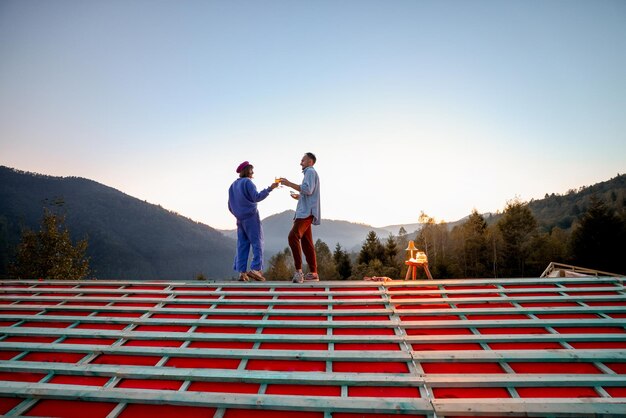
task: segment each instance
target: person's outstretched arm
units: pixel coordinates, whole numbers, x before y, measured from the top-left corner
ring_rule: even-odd
[[[277,183],[274,183],[260,192],[258,192],[256,187],[252,181],[248,181],[246,185],[246,191],[251,200],[255,202],[259,202],[265,199],[273,189],[277,187]]]
[[[299,192],[301,191],[301,186],[297,184],[292,182],[285,178],[281,178],[280,180],[280,184],[282,184],[294,189],[295,190]]]

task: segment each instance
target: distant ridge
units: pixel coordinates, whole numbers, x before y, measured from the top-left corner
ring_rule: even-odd
[[[235,230],[219,231],[156,205],[148,203],[91,180],[75,177],[57,177],[25,172],[0,165],[0,277],[5,276],[10,254],[19,240],[21,227],[39,229],[44,204],[61,198],[64,202],[63,209],[67,214],[67,223],[75,241],[88,235],[92,269],[95,277],[103,279],[138,280],[189,280],[202,273],[206,278],[224,280],[234,277],[232,264],[235,248]],[[544,199],[532,200],[528,204],[542,230],[548,231],[555,227],[567,230],[572,228],[587,209],[593,197],[600,199],[619,215],[626,218],[626,175],[618,174],[615,178],[589,186],[569,191],[565,194],[546,194]],[[347,221],[323,219],[322,225],[313,228],[314,239],[321,239],[333,250],[338,242],[347,251],[358,251],[370,230],[384,240],[389,234],[397,235],[402,226],[413,240],[420,224],[393,225],[377,228]],[[291,226],[294,212],[287,211],[263,218],[267,258],[287,247],[287,235]],[[500,217],[500,213],[483,214],[488,223],[496,222]],[[466,217],[448,224],[449,228],[464,222]]]
[[[205,277],[225,280],[233,276],[232,263],[236,243],[212,228],[153,204],[148,203],[91,180],[75,177],[56,177],[24,172],[0,165],[0,274],[6,274],[8,252],[19,241],[21,227],[39,230],[44,202],[61,199],[65,202],[62,208],[67,214],[67,223],[74,241],[87,236],[89,241],[88,251],[94,276],[103,279],[150,280],[192,280],[201,272]]]
[[[314,240],[320,239],[328,245],[332,251],[338,242],[345,249],[349,251],[355,251],[359,249],[364,241],[369,231],[375,231],[381,239],[388,236],[389,232],[383,228],[376,228],[365,224],[361,224],[340,220],[322,219],[321,225],[313,227],[313,236]],[[277,214],[274,214],[262,219],[265,247],[265,252],[268,257],[282,250],[288,246],[287,237],[293,223],[293,218],[296,211],[288,210]],[[222,230],[221,232],[227,236],[236,239],[236,230]]]

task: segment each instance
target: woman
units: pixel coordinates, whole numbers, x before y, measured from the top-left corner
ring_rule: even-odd
[[[247,281],[251,278],[258,281],[264,281],[263,271],[263,234],[260,217],[257,207],[257,203],[265,199],[273,189],[279,185],[275,182],[259,193],[252,180],[254,173],[254,167],[246,160],[237,167],[236,171],[239,175],[238,179],[233,182],[229,189],[229,196],[228,205],[230,212],[237,218],[237,251],[234,262],[234,269],[239,272],[239,281]],[[248,272],[247,265],[250,248],[252,246],[253,258]]]

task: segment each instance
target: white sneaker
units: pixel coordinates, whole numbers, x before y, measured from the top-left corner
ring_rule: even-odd
[[[294,283],[303,283],[304,281],[304,276],[303,272],[299,271],[296,271],[294,274],[292,281]]]
[[[317,273],[307,273],[304,277],[304,281],[310,282],[311,281],[319,281],[319,277]]]

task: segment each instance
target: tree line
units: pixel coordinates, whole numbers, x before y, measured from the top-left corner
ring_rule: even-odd
[[[538,277],[551,261],[561,262],[621,274],[626,274],[626,259],[623,255],[626,238],[626,175],[619,175],[614,179],[562,195],[551,195],[539,201],[522,202],[518,199],[510,200],[502,213],[490,214],[486,217],[474,210],[463,222],[451,224],[439,222],[423,212],[418,219],[422,226],[417,233],[409,234],[402,228],[395,234],[380,238],[373,230],[368,233],[359,251],[350,252],[336,244],[333,250],[320,239],[315,243],[320,277],[325,280],[359,280],[366,276],[386,276],[397,279],[405,276],[406,248],[410,239],[428,255],[430,269],[435,278],[524,277]],[[87,252],[87,239],[73,243],[69,236],[63,199],[50,202],[52,208],[44,208],[44,216],[39,231],[34,232],[27,228],[22,229],[21,240],[15,248],[14,257],[7,257],[10,231],[7,217],[0,216],[0,263],[10,265],[8,277],[27,279],[42,278],[78,279],[89,275],[90,256]],[[293,263],[289,248],[270,258],[266,276],[274,280],[288,280],[293,274]],[[170,242],[177,251],[176,260],[201,256],[190,250],[188,239],[183,239],[180,233],[172,235],[171,230],[158,242]],[[148,232],[133,229],[131,236],[141,238],[145,244],[165,232],[151,224]],[[107,251],[95,240],[89,243],[95,257],[100,257]],[[201,241],[195,244],[211,246],[217,238],[207,240],[195,233],[192,240]],[[162,253],[172,255],[172,249],[163,247]],[[134,224],[138,223],[137,216],[132,216]],[[217,264],[223,264],[223,256]],[[137,264],[137,257],[131,264]],[[181,232],[180,224],[176,231]]]
[[[318,239],[315,245],[320,278],[324,280],[360,280],[366,276],[386,276],[396,279],[403,278],[407,270],[404,262],[407,258],[406,250],[409,240],[414,240],[417,247],[427,254],[431,272],[435,278],[538,277],[552,261],[621,274],[626,274],[626,259],[623,254],[626,237],[626,211],[623,206],[618,209],[593,195],[589,200],[588,208],[573,221],[567,230],[556,225],[546,231],[533,214],[528,203],[515,199],[508,202],[503,212],[491,223],[475,210],[467,218],[464,222],[453,227],[422,213],[419,218],[422,228],[414,235],[409,236],[403,228],[381,240],[373,230],[368,233],[359,252],[348,253],[338,243],[332,252],[327,244]],[[271,257],[266,275],[270,280],[284,280],[290,278],[293,270],[293,263],[289,249],[285,250]],[[419,278],[425,279],[424,271]]]

